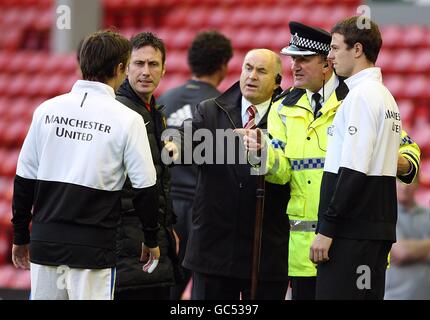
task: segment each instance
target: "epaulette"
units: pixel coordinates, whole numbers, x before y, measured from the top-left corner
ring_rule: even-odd
[[[306,92],[306,90],[292,87],[292,88],[288,89],[291,90],[284,95],[283,94],[281,98],[285,98],[284,99],[282,102],[282,104],[287,106],[290,105],[295,105],[298,101]]]
[[[281,93],[274,97],[273,102],[275,102],[281,99],[290,93],[290,91],[294,88],[292,87],[289,88],[285,90]]]

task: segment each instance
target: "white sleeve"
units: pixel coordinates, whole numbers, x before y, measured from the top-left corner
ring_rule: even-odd
[[[345,116],[344,138],[340,163],[339,167],[347,168],[367,174],[369,170],[375,146],[378,131],[377,110],[361,93],[353,96],[347,97],[344,107],[346,107]]]
[[[33,115],[32,121],[28,132],[25,139],[18,158],[16,174],[23,178],[32,179],[36,179],[38,171],[39,163],[37,140],[39,120],[38,109],[36,109]]]
[[[146,129],[143,119],[139,116],[136,115],[132,122],[127,134],[127,140],[124,152],[124,162],[128,176],[134,188],[144,188],[152,186],[156,183],[156,171],[154,166]]]

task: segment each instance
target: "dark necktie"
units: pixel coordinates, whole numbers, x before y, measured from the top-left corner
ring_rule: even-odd
[[[320,110],[322,106],[320,102],[321,96],[319,93],[314,93],[312,96],[312,100],[315,101],[315,105],[314,118],[317,118],[319,110]]]
[[[256,107],[253,105],[252,105],[247,108],[248,120],[246,124],[244,126],[245,129],[253,129],[256,127],[255,123]]]

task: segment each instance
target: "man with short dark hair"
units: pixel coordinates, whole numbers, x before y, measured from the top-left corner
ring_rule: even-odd
[[[151,274],[143,272],[144,263],[138,261],[142,245],[145,246],[143,232],[132,201],[133,193],[129,179],[126,180],[121,197],[121,204],[122,219],[118,232],[118,255],[116,293],[116,299],[169,299],[170,287],[175,283],[178,265],[174,232],[172,226],[175,221],[169,192],[170,186],[170,178],[168,168],[161,162],[161,151],[165,145],[160,136],[165,128],[165,120],[162,111],[156,102],[153,94],[165,72],[165,47],[163,41],[150,32],[143,32],[131,37],[132,48],[130,64],[127,73],[127,78],[117,92],[117,100],[136,112],[140,115],[140,119],[146,126],[153,161],[157,174],[157,181],[156,186],[160,197],[156,203],[158,208],[158,220],[160,227],[158,235],[161,257],[158,261],[158,265]]]
[[[157,202],[156,175],[146,130],[139,116],[115,100],[115,92],[125,77],[131,49],[129,41],[120,35],[110,31],[101,31],[88,36],[83,43],[80,52],[80,63],[83,79],[76,82],[70,93],[45,101],[34,112],[33,120],[19,156],[14,186],[13,207],[14,245],[11,253],[14,266],[31,270],[31,299],[112,299],[115,280],[116,247],[116,230],[120,215],[120,193],[127,173],[134,191],[132,200],[136,209],[137,216],[143,227],[146,247],[141,250],[142,257],[150,255],[158,259],[160,253],[157,243]],[[29,229],[32,220],[31,240]]]
[[[160,104],[165,105],[164,112],[167,118],[167,127],[176,128],[181,127],[184,120],[191,117],[196,105],[204,100],[218,96],[220,92],[216,89],[227,74],[227,65],[232,56],[232,47],[229,39],[217,31],[205,31],[198,34],[194,39],[188,51],[188,63],[192,73],[192,78],[182,85],[166,92],[158,99]],[[172,183],[171,194],[175,213],[178,217],[175,227],[180,239],[179,254],[180,263],[182,262],[185,252],[191,221],[191,215],[197,177],[197,166],[176,166],[171,169]],[[172,288],[171,299],[180,299],[187,283],[191,277],[191,271],[183,268],[185,278],[183,282]]]
[[[361,17],[353,17],[337,23],[332,30],[331,49],[328,58],[332,60],[335,69],[338,75],[346,78],[345,83],[350,91],[335,116],[329,136],[328,146],[321,187],[321,199],[319,204],[317,235],[311,246],[310,259],[318,264],[316,294],[316,299],[354,299],[358,300],[383,299],[388,256],[392,243],[396,241],[397,204],[396,197],[396,176],[399,144],[402,130],[400,116],[396,102],[382,82],[381,70],[374,65],[383,42],[377,24],[367,19],[369,26],[360,24]]]

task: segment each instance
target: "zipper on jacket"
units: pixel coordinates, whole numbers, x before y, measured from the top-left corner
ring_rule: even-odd
[[[238,129],[237,128],[234,123],[229,114],[214,98],[214,101],[218,106],[220,108],[224,111],[232,124],[234,128],[234,129]]]

